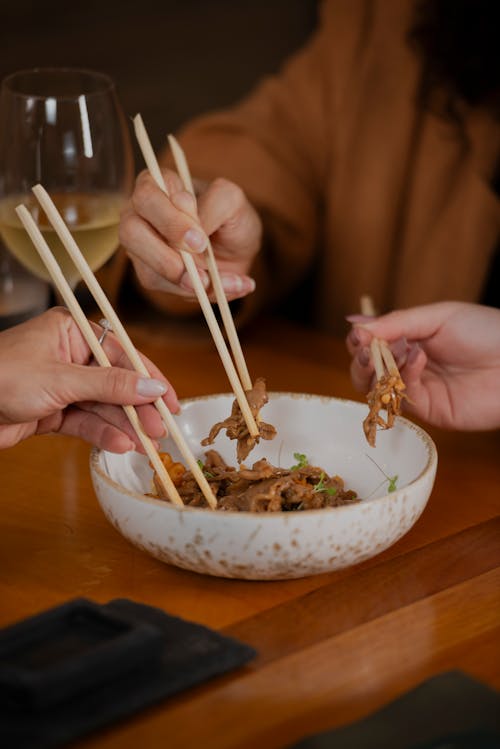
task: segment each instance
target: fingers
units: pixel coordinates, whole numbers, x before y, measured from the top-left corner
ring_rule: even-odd
[[[457,303],[451,302],[442,302],[434,304],[419,306],[404,310],[393,311],[372,321],[368,321],[360,316],[352,315],[347,318],[353,325],[360,326],[371,334],[390,341],[403,336],[410,340],[424,340],[435,334],[443,324],[457,308]]]
[[[346,338],[346,345],[350,355],[354,357],[361,348],[369,347],[373,335],[365,329],[355,326],[349,332]]]
[[[247,274],[261,245],[262,235],[262,221],[240,187],[226,179],[215,179],[198,198],[198,208],[200,220],[205,230],[210,237],[217,261],[222,284],[227,298],[232,299],[242,298],[255,290],[255,281]]]
[[[374,374],[374,369],[369,347],[361,346],[355,353],[351,362],[350,371],[353,384],[357,391],[365,393],[370,390]]]
[[[136,351],[150,374],[152,379],[160,383],[164,387],[163,394],[159,392],[161,388],[154,384],[146,378],[146,383],[139,385],[139,395],[145,395],[144,387],[146,387],[146,397],[148,387],[154,391],[158,391],[157,397],[163,397],[167,406],[172,413],[177,413],[180,409],[179,402],[175,390],[156,365],[139,351]],[[103,344],[104,350],[111,364],[115,367],[121,368],[124,370],[130,370],[131,364],[127,355],[122,348],[120,343],[114,334],[110,332],[106,337]],[[96,332],[102,329],[94,323],[90,323]],[[136,372],[137,381],[141,380],[141,376]],[[155,396],[150,396],[147,400],[152,401]],[[130,404],[135,405],[131,400]]]
[[[142,445],[124,410],[117,406],[92,402],[83,402],[76,405],[80,410],[87,413],[96,415],[103,422],[115,427],[132,441],[134,448],[142,452]],[[166,436],[166,430],[159,413],[155,407],[151,405],[136,406],[137,414],[145,432],[152,440],[158,440]]]
[[[189,297],[193,297],[193,286],[186,273],[183,260],[178,252],[185,251],[197,255],[203,252],[207,245],[208,237],[200,226],[196,211],[196,201],[188,192],[184,191],[179,177],[174,172],[168,171],[163,172],[167,185],[168,196],[158,187],[147,170],[138,176],[131,201],[121,215],[119,232],[120,240],[130,256],[140,283],[146,288],[155,291],[163,291]],[[198,272],[205,288],[209,287],[209,280],[206,272],[201,267]]]
[[[373,379],[374,371],[370,348],[370,343],[373,337],[370,332],[362,328],[354,327],[349,333],[346,338],[346,344],[349,352],[352,358],[351,369],[351,375],[352,381],[356,389],[361,392],[365,392],[371,388]],[[397,365],[400,370],[405,366],[410,348],[405,337],[401,337],[391,343],[390,348]]]
[[[132,200],[122,214],[120,224],[120,240],[127,250],[141,285],[151,290],[177,294],[189,299],[194,297],[194,288],[179,251],[184,250],[194,253],[199,274],[212,302],[214,298],[206,268],[206,261],[200,255],[206,248],[210,235],[217,259],[222,285],[229,300],[243,297],[255,290],[255,283],[248,273],[253,259],[260,248],[262,229],[260,218],[240,188],[227,180],[217,179],[208,186],[200,196],[198,202],[187,192],[183,190],[178,176],[171,172],[164,172],[170,182],[168,198],[145,171],[138,177]]]
[[[183,190],[178,177],[174,173],[166,172],[166,180],[171,186],[168,197],[156,184],[148,172],[142,172],[137,179],[131,202],[133,208],[139,216],[149,223],[165,240],[168,245],[177,250],[183,250],[194,253],[201,253],[206,248],[208,237],[201,227],[197,218],[196,209],[196,201],[190,194]]]
[[[67,408],[59,432],[68,435],[78,437],[99,448],[118,453],[124,453],[136,449],[137,445],[137,438],[133,439],[130,435],[114,425],[102,419],[99,415],[76,408]]]
[[[62,375],[58,379],[58,390],[57,395],[63,407],[75,402],[90,401],[120,405],[139,405],[147,403],[165,395],[168,389],[166,381],[143,377],[138,373],[129,369],[114,367],[92,367],[77,365],[62,365],[61,370]]]
[[[155,291],[162,291],[179,294],[183,296],[192,296],[192,285],[190,281],[186,284],[186,273],[184,263],[180,254],[166,242],[164,238],[149,224],[130,207],[123,211],[120,224],[120,240],[126,249],[131,260],[140,283],[143,287]],[[198,264],[198,272],[205,288],[209,285],[208,274]]]
[[[228,180],[220,178],[213,181],[203,193],[198,197],[198,214],[202,225],[209,236],[218,233],[220,239],[225,235],[229,235],[229,244],[238,248],[239,255],[251,257],[256,253],[260,241],[262,230],[260,218],[243,191],[239,186]],[[221,250],[221,259],[225,259],[225,253]]]
[[[400,369],[403,378],[408,390],[414,388],[416,384],[420,382],[422,374],[427,364],[427,356],[423,349],[417,344],[412,344],[407,355],[405,364]]]

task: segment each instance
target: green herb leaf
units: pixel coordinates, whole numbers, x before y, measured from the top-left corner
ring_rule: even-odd
[[[397,487],[398,475],[394,475],[393,477],[388,477],[388,494],[397,490]]]
[[[397,490],[397,483],[399,476],[397,475],[392,476],[388,476],[373,458],[365,453],[365,456],[369,458],[369,459],[378,469],[385,477],[387,481],[388,485],[388,490],[387,488],[388,494]],[[386,482],[382,482],[372,493],[373,494],[381,485]]]
[[[324,485],[325,473],[321,471],[320,478],[317,484],[313,485],[313,490],[315,493],[324,492],[331,496],[335,495],[337,491],[335,487],[328,487]]]
[[[197,463],[198,465],[207,479],[211,479],[215,478],[214,474],[211,473],[204,468],[204,466],[203,462],[199,459],[198,458]]]
[[[297,462],[297,464],[293,465],[291,468],[292,471],[297,470],[304,467],[308,465],[308,459],[306,455],[294,451],[293,456]]]

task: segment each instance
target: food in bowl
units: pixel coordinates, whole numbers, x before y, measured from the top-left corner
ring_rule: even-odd
[[[257,444],[252,454],[253,462],[265,458],[274,465],[290,467],[296,463],[294,452],[304,451],[312,464],[323,467],[328,475],[337,474],[363,500],[332,508],[291,512],[212,511],[201,507],[179,506],[150,496],[152,472],[146,457],[135,452],[117,454],[95,449],[91,457],[91,474],[96,494],[105,515],[118,532],[140,549],[166,563],[203,574],[253,580],[272,580],[296,578],[336,570],[370,558],[392,545],[413,526],[423,511],[431,493],[437,466],[437,453],[433,441],[423,429],[402,417],[396,419],[393,428],[379,433],[376,448],[368,448],[361,424],[368,408],[364,403],[317,395],[290,393],[270,393],[265,417],[278,427],[278,438]],[[220,415],[229,412],[234,397],[229,393],[184,400],[176,421],[191,450],[197,458],[203,459],[200,443]],[[213,446],[230,466],[234,461],[234,445],[221,433]],[[171,454],[175,462],[183,459],[171,437],[161,441],[161,449]]]
[[[282,512],[313,510],[335,507],[359,501],[355,491],[345,489],[343,479],[337,475],[329,476],[322,468],[310,465],[305,454],[294,453],[297,463],[289,468],[274,467],[265,457],[258,460],[249,469],[242,463],[237,469],[227,464],[217,451],[209,450],[205,455],[205,461],[198,461],[203,472],[217,501],[217,511]],[[159,453],[162,461],[185,505],[193,507],[208,507],[207,501],[193,475],[182,463],[174,461],[169,453]],[[155,496],[166,499],[161,481],[155,472],[153,476]]]

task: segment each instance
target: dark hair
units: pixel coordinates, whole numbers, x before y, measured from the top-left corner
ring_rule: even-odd
[[[460,119],[460,112],[464,104],[474,107],[484,107],[491,111],[496,117],[500,117],[500,0],[417,0],[414,21],[409,33],[410,42],[422,56],[424,61],[424,70],[421,89],[421,98],[425,105],[446,115]]]

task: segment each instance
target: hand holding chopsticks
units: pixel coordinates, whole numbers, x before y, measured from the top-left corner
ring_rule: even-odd
[[[239,377],[217,322],[214,312],[202,283],[193,257],[186,250],[180,253],[204,315],[244,419],[250,435],[255,438],[259,436],[259,430],[251,411],[244,391],[250,389],[252,385],[241,349],[227,301],[222,286],[210,243],[207,249],[207,264],[227,333],[239,371]],[[134,126],[138,142],[147,166],[158,187],[168,194],[164,180],[140,114],[134,118]],[[194,196],[194,191],[186,160],[180,147],[171,135],[170,141],[178,170],[186,190]]]
[[[97,281],[76,243],[51,199],[42,186],[37,184],[33,189],[49,220],[72,259],[104,315],[109,322],[134,368],[143,375],[149,376],[148,372],[119,319]],[[111,366],[93,331],[35,222],[24,206],[19,206],[16,210],[22,222],[46,266],[54,282],[90,347],[96,359],[101,366]],[[201,489],[210,507],[215,508],[216,500],[205,477],[185,441],[172,415],[161,398],[157,398],[155,405]],[[124,406],[125,411],[162,483],[166,495],[174,504],[182,504],[180,497],[155,448],[145,433],[134,409],[130,406]]]
[[[155,438],[160,432],[159,419],[151,402],[156,397],[167,392],[166,403],[175,408],[176,397],[149,361],[150,378],[142,378],[125,362],[122,349],[115,339],[105,345],[112,367],[87,366],[93,359],[92,353],[68,310],[56,306],[23,323],[0,332],[0,449],[10,447],[33,435],[52,433],[78,437],[104,450],[119,453],[133,449],[140,449],[141,445],[121,408],[121,404],[144,405],[140,410],[141,420],[148,435]],[[90,323],[95,332],[102,338],[102,327]]]

